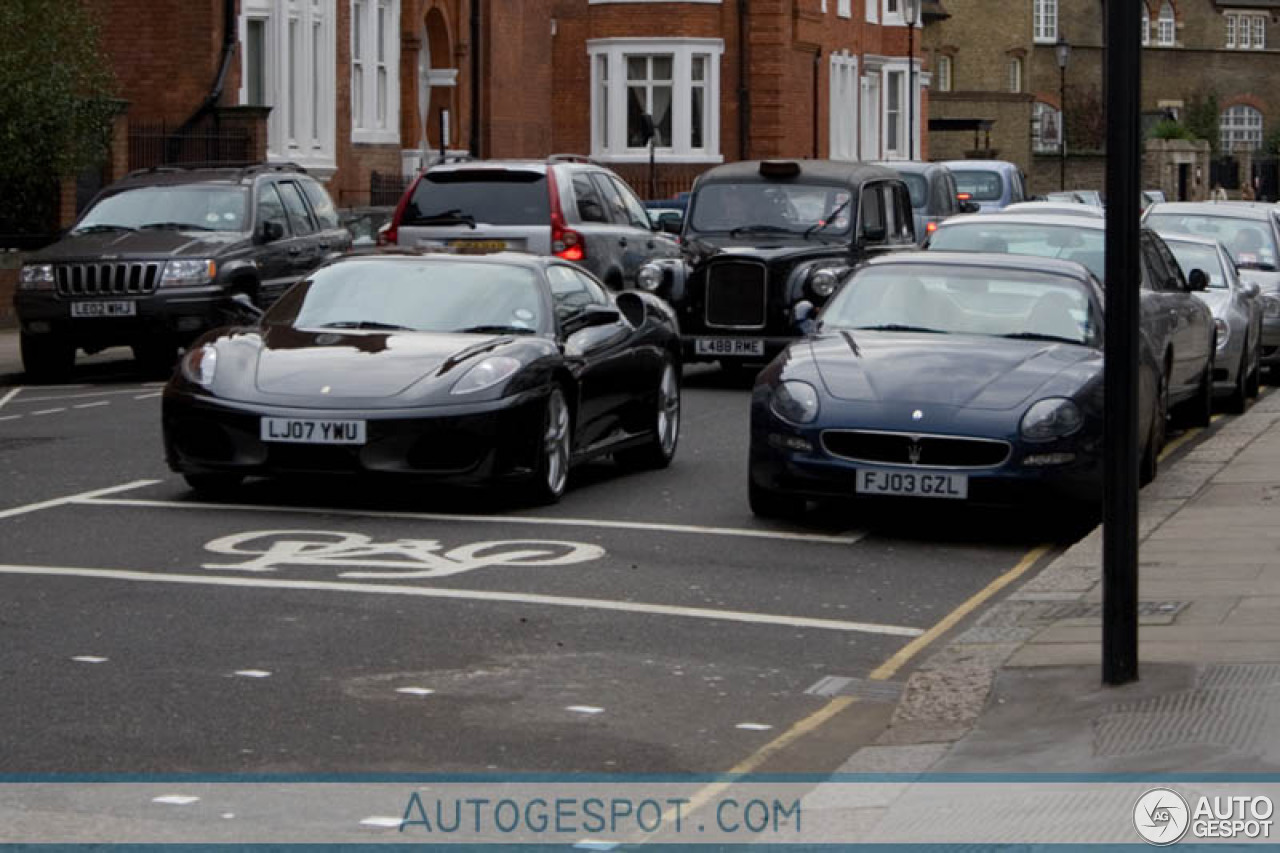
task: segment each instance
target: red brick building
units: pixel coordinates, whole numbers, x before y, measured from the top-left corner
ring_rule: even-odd
[[[664,189],[686,187],[694,175],[716,162],[754,157],[926,158],[926,110],[918,44],[911,50],[900,0],[168,0],[96,0],[104,18],[103,38],[127,103],[127,153],[116,151],[109,180],[125,169],[164,159],[236,159],[235,152],[300,163],[326,181],[341,207],[367,204],[381,177],[393,196],[400,179],[443,148],[491,157],[536,157],[555,152],[583,152],[616,167],[642,188],[648,174],[648,147],[640,137],[642,113],[653,115],[657,136],[655,156]],[[205,148],[185,144],[228,133],[241,141],[204,157]],[[908,54],[915,55],[916,74],[909,74]]]

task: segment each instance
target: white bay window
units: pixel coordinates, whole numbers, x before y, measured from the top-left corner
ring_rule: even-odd
[[[829,102],[829,158],[837,160],[857,160],[859,155],[858,148],[858,93],[860,87],[857,58],[846,51],[842,53],[833,53],[830,58]]]
[[[645,137],[644,115],[652,117],[656,159],[671,162],[722,162],[719,147],[720,59],[724,49],[722,39],[644,39],[620,38],[588,41],[587,45],[591,60],[592,156],[614,162],[638,162],[647,160],[649,145]]]
[[[351,0],[351,77],[352,141],[357,143],[396,144],[400,143],[399,86],[400,0]]]

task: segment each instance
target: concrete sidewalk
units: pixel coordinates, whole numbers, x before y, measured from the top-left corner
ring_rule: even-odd
[[[889,728],[875,745],[858,751],[841,769],[841,773],[1224,773],[1280,773],[1280,393],[1271,393],[1171,466],[1165,466],[1154,483],[1142,492],[1140,571],[1140,681],[1111,689],[1101,685],[1101,528],[1094,531],[927,660],[908,680]],[[891,799],[868,804],[855,821],[866,841],[904,841],[904,826],[918,826],[931,805],[930,785],[915,785]],[[1024,803],[1002,801],[1001,807],[1012,824],[1031,825],[1059,807],[1028,785]]]

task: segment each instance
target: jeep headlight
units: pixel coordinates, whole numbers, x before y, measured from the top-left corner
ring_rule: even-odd
[[[188,381],[208,388],[213,382],[217,365],[217,350],[211,345],[203,345],[188,352],[181,361],[181,372]]]
[[[838,286],[839,278],[835,270],[828,268],[823,268],[812,272],[808,282],[808,287],[813,295],[821,299],[826,299],[832,295]]]
[[[1029,408],[1022,419],[1020,431],[1025,441],[1042,442],[1068,436],[1076,432],[1083,426],[1084,418],[1078,406],[1071,400],[1064,398],[1048,398],[1037,402]]]
[[[520,368],[521,362],[517,359],[505,356],[491,356],[473,366],[457,381],[451,390],[451,394],[460,395],[478,392],[490,388],[507,379]]]
[[[770,402],[770,409],[780,418],[794,424],[808,424],[816,420],[819,412],[819,399],[816,389],[808,383],[794,380],[781,382],[773,391]]]
[[[172,260],[166,263],[160,282],[160,286],[195,286],[207,284],[213,281],[216,275],[216,264],[212,259],[184,260]]]
[[[662,284],[665,276],[662,268],[656,264],[652,263],[645,263],[637,272],[636,280],[638,288],[650,292],[654,292],[658,290]]]
[[[20,274],[19,287],[23,290],[52,290],[54,286],[54,274],[52,264],[30,264],[22,266]]]

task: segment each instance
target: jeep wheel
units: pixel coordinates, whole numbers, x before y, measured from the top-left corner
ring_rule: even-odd
[[[177,346],[170,341],[148,341],[131,345],[131,349],[139,369],[147,375],[166,380],[171,375],[177,359]]]
[[[72,371],[75,361],[76,348],[70,344],[50,336],[21,334],[20,339],[21,358],[28,378],[37,382],[59,381],[66,378]]]
[[[201,497],[212,498],[227,498],[232,496],[238,486],[243,482],[244,476],[233,472],[208,472],[204,473],[188,473],[183,476],[189,487]]]

